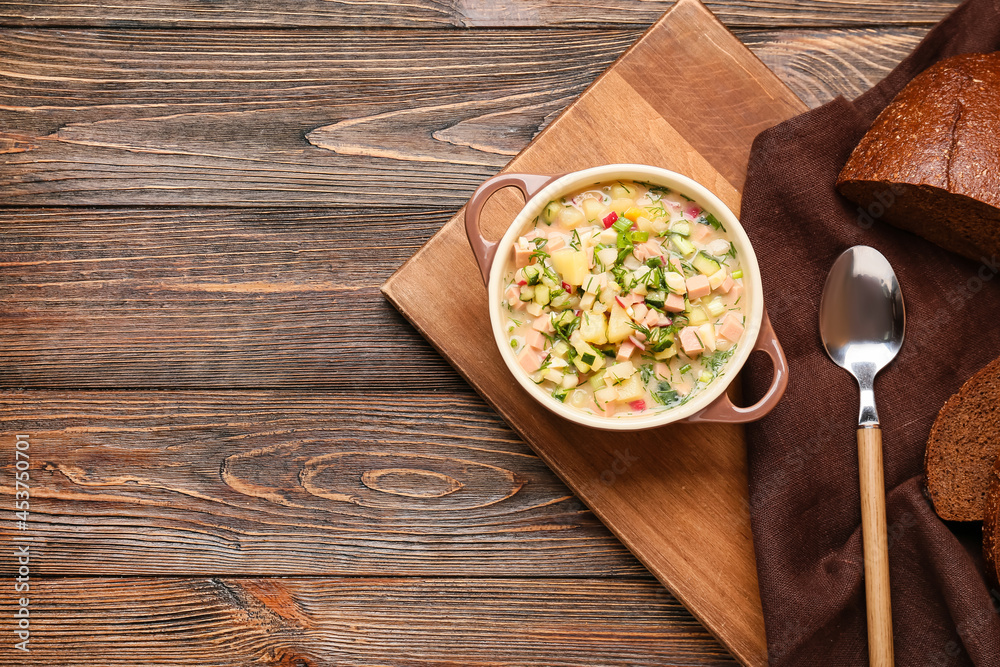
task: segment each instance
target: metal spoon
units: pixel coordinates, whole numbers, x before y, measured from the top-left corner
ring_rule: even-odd
[[[855,246],[842,253],[835,262],[826,280],[820,306],[820,333],[826,352],[835,363],[850,372],[859,382],[861,401],[857,437],[858,447],[870,666],[884,667],[893,665],[893,652],[885,500],[881,431],[875,405],[873,384],[876,376],[897,354],[904,340],[905,313],[902,295],[896,276],[886,258],[872,247]]]

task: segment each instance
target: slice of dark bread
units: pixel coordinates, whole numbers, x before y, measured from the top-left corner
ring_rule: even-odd
[[[943,519],[961,521],[978,521],[983,519],[985,503],[992,469],[1000,451],[1000,357],[972,376],[943,406],[931,429],[925,452],[926,487],[936,512]]]
[[[990,474],[989,487],[984,506],[983,541],[983,553],[987,577],[994,586],[1000,586],[1000,572],[997,567],[1000,563],[1000,536],[997,532],[1000,512],[1000,456],[991,468]]]
[[[860,205],[857,215],[860,222],[869,224],[878,218],[919,235],[945,248],[978,261],[1000,255],[1000,52],[988,54],[965,54],[941,61],[914,78],[881,113],[850,156],[836,183],[841,194]]]

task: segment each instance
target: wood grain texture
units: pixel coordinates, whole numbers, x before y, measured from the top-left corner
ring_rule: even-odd
[[[18,664],[45,667],[77,665],[132,666],[139,664],[170,666],[212,665],[216,667],[314,667],[392,665],[419,667],[428,665],[497,666],[515,665],[592,666],[623,664],[642,666],[735,664],[698,623],[654,581],[536,580],[512,579],[499,581],[366,579],[240,579],[206,578],[165,580],[125,579],[49,579],[31,583],[31,653],[18,658]],[[10,637],[13,610],[7,595],[0,602],[0,628]]]
[[[200,6],[179,0],[145,0],[141,3],[113,0],[107,2],[60,0],[0,1],[0,26],[42,25],[127,27],[144,26],[222,27],[243,26],[333,27],[350,26],[393,28],[489,27],[648,26],[673,4],[665,0],[615,0],[607,3],[593,0],[524,0],[492,2],[488,0],[419,0],[383,3],[340,0],[271,0],[265,3],[248,3],[237,0],[219,0]],[[929,24],[937,21],[958,4],[958,0],[924,0],[918,3],[901,0],[771,0],[762,3],[749,0],[712,0],[706,4],[726,25],[734,27],[835,26],[858,24]]]
[[[32,576],[137,575],[229,575],[518,576],[527,577],[648,576],[645,570],[483,402],[469,391],[424,394],[260,392],[0,392],[0,433],[30,434],[30,531],[40,555],[32,565]],[[0,497],[13,508],[13,436],[4,436]],[[10,521],[0,526],[0,544],[20,534]],[[19,567],[13,558],[2,558],[0,571],[11,576]]]
[[[636,30],[444,31],[397,31],[380,33],[377,43],[364,31],[266,31],[0,30],[0,154],[0,205],[90,205],[379,206],[459,208],[481,181],[492,175],[541,130],[640,34]],[[840,93],[853,96],[884,75],[922,35],[925,28],[747,32],[742,36],[802,99],[817,105]]]
[[[0,338],[5,342],[0,384],[10,387],[328,387],[420,391],[465,385],[446,363],[378,293],[378,286],[443,224],[450,212],[422,209],[390,210],[118,209],[11,209],[0,211]]]
[[[384,294],[445,356],[617,536],[744,665],[766,665],[767,655],[748,513],[746,457],[742,430],[731,425],[670,425],[654,431],[602,432],[552,417],[512,381],[494,342],[487,317],[489,307],[478,268],[472,260],[461,211],[383,286]],[[739,193],[752,141],[758,132],[806,109],[804,104],[695,0],[682,0],[503,170],[513,173],[552,174],[598,164],[621,162],[653,163],[684,173],[710,189],[735,212],[739,209]],[[504,229],[522,203],[509,189],[496,193],[482,216],[485,228]],[[455,287],[446,297],[432,287],[447,281]],[[564,147],[575,146],[571,156]]]

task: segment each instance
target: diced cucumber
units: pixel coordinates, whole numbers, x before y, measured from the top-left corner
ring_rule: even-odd
[[[646,295],[645,299],[646,303],[657,307],[662,308],[667,297],[666,292],[659,290],[649,290]]]
[[[526,282],[531,286],[538,284],[542,276],[542,270],[536,265],[529,265],[522,269]]]
[[[557,201],[550,201],[543,210],[542,217],[547,224],[554,222],[562,207]]]
[[[595,389],[599,389],[605,386],[604,378],[606,374],[606,369],[602,369],[594,374],[589,380],[589,384]]]
[[[553,398],[561,402],[565,402],[569,392],[569,390],[565,388],[560,387],[553,390],[552,395]]]
[[[550,306],[557,309],[561,309],[565,308],[569,305],[573,295],[565,291],[561,291],[553,297],[550,292]]]
[[[703,252],[699,252],[691,261],[692,266],[705,276],[710,276],[720,270],[720,264],[715,260]]]
[[[708,317],[703,308],[699,306],[693,306],[688,308],[688,323],[693,326],[703,324],[708,322]]]
[[[630,235],[630,240],[634,243],[643,243],[647,241],[649,237],[649,233],[645,231],[633,231]]]
[[[534,300],[535,288],[531,286],[522,286],[520,289],[519,296],[520,300],[526,302]]]
[[[580,355],[580,359],[583,363],[589,366],[593,364],[596,360],[596,356],[590,352],[586,352]]]
[[[554,327],[563,328],[569,326],[575,318],[574,314],[570,311],[563,311],[558,315],[552,317],[552,323]]]
[[[706,383],[710,382],[713,378],[713,375],[707,371],[703,371],[699,377],[699,382]]]
[[[672,234],[670,238],[674,246],[681,255],[686,257],[696,252],[695,246],[685,238],[676,234]]]
[[[533,298],[534,302],[540,305],[547,305],[551,299],[550,296],[550,288],[545,285],[538,285],[534,287],[534,296]]]
[[[570,350],[570,346],[563,340],[559,340],[553,345],[552,352],[556,355],[560,357],[565,357]]]
[[[687,238],[690,234],[690,224],[686,222],[678,222],[673,224],[670,230],[673,233]]]

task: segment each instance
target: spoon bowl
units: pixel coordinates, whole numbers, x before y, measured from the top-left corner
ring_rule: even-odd
[[[820,333],[825,350],[832,360],[855,377],[860,389],[860,408],[857,435],[870,665],[874,667],[890,667],[893,663],[893,653],[884,480],[881,430],[874,400],[874,381],[877,374],[896,357],[903,343],[905,331],[905,309],[899,283],[889,263],[881,253],[868,246],[855,246],[842,253],[835,262],[826,280],[820,305]]]

